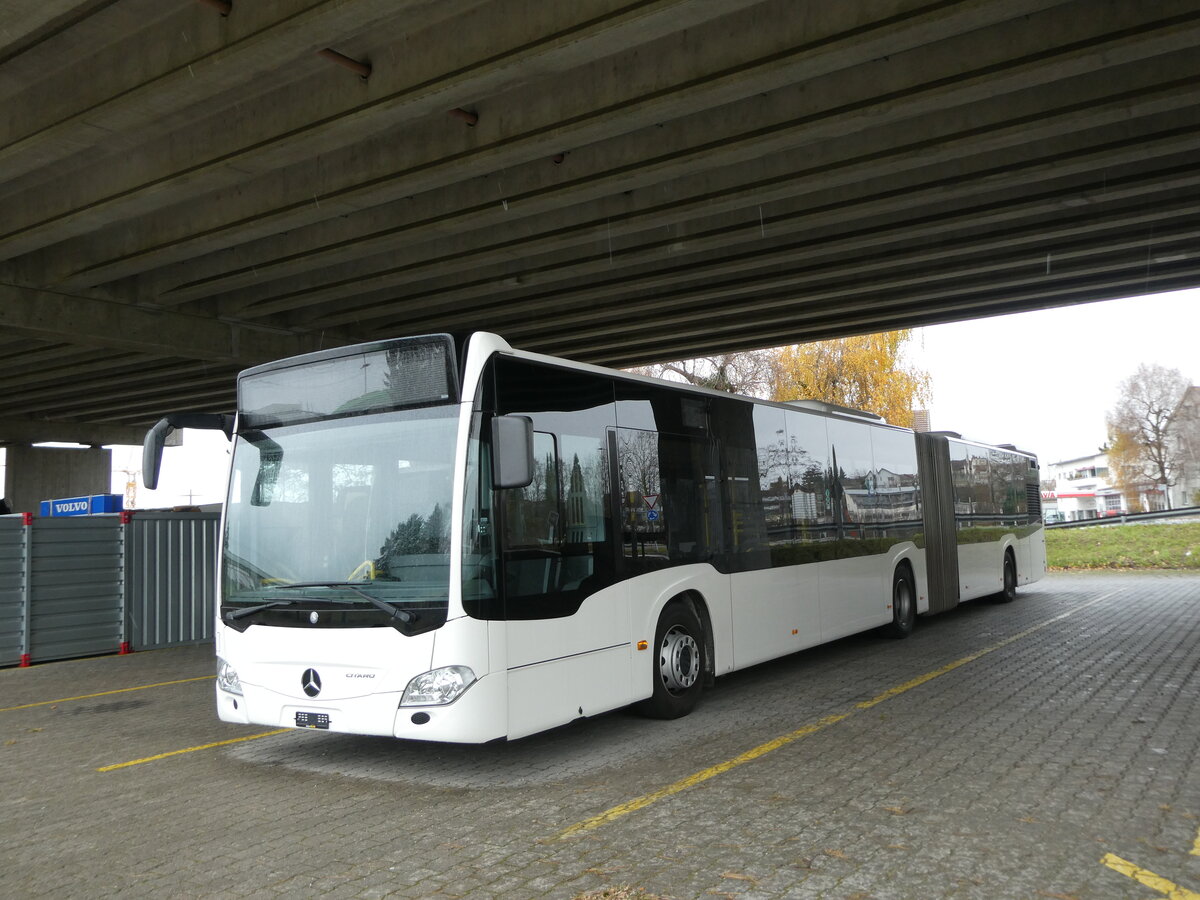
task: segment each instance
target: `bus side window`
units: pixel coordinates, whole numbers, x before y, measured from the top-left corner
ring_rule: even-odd
[[[554,435],[535,431],[533,480],[527,487],[506,489],[500,492],[504,508],[504,550],[506,594],[510,599],[547,594],[558,590],[562,547],[558,452]]]
[[[564,434],[559,437],[562,457],[563,529],[564,544],[563,551],[562,586],[564,590],[579,590],[588,594],[610,583],[613,577],[609,539],[609,523],[611,516],[609,505],[609,464],[604,445],[595,438]]]
[[[874,428],[871,435],[874,462],[875,504],[877,515],[877,536],[883,542],[880,546],[889,547],[899,542],[913,539],[923,528],[915,444],[911,433]]]
[[[625,576],[630,576],[669,566],[697,562],[710,562],[720,567],[723,563],[722,503],[713,442],[703,438],[619,428],[616,438]]]
[[[775,565],[784,565],[812,562],[833,558],[836,552],[836,528],[834,504],[834,485],[831,478],[826,417],[799,411],[785,411],[786,449],[792,527],[782,545],[774,549],[772,555]]]
[[[876,493],[870,427],[862,423],[831,418],[827,423],[829,443],[830,473],[829,480],[833,485],[835,521],[837,526],[838,557],[853,557],[862,555],[865,547],[864,541],[874,534],[873,524],[877,519],[874,508]]]
[[[616,431],[615,447],[617,458],[618,491],[621,502],[621,526],[624,567],[627,574],[637,574],[667,565],[667,536],[669,526],[662,501],[663,487],[659,456],[659,436],[654,432],[619,427]]]

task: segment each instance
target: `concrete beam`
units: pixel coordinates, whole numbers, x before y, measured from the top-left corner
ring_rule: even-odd
[[[1077,202],[1079,195],[1062,190],[1030,200],[1016,198],[998,207],[990,204],[986,215],[970,208],[942,205],[934,216],[907,214],[903,207],[863,222],[848,216],[818,217],[807,226],[781,229],[772,221],[770,240],[743,251],[735,241],[723,246],[715,237],[672,257],[624,266],[619,273],[604,273],[582,261],[575,266],[548,267],[528,272],[515,287],[502,271],[480,271],[466,283],[433,284],[406,293],[407,320],[416,331],[429,321],[446,328],[471,328],[485,320],[490,328],[503,330],[505,320],[539,319],[568,329],[609,309],[606,299],[629,292],[616,306],[626,312],[628,302],[672,292],[704,291],[727,278],[753,283],[781,267],[803,267],[826,280],[861,273],[866,277],[902,264],[935,267],[951,260],[1010,253],[1024,247],[1033,254],[1064,242],[1104,242],[1115,229],[1143,230],[1149,227],[1169,237],[1196,206],[1200,175],[1189,165],[1178,176],[1130,193],[1129,185],[1112,184],[1126,199],[1147,195],[1145,200],[1133,205],[1108,208],[1102,217],[1089,212],[1065,214],[1064,201]]]
[[[30,288],[0,285],[0,329],[40,340],[71,341],[96,348],[99,354],[107,350],[132,351],[184,358],[223,361],[247,365],[320,349],[321,342],[317,336],[293,333],[121,303],[89,299]]]
[[[30,444],[44,442],[73,442],[92,445],[140,445],[145,435],[144,428],[86,422],[58,421],[49,421],[28,417],[5,417],[0,418],[0,444]]]
[[[778,202],[826,188],[979,157],[978,170],[987,169],[983,154],[1015,150],[1048,158],[1095,144],[1095,130],[1107,125],[1130,134],[1152,130],[1134,120],[1169,116],[1173,124],[1194,117],[1193,84],[1169,76],[1200,64],[1200,55],[1188,51],[1139,70],[1138,77],[1115,86],[1096,49],[1097,72],[1064,85],[1030,84],[1024,71],[1024,91],[997,96],[1005,83],[1003,75],[983,93],[969,78],[939,86],[932,97],[891,100],[881,108],[862,102],[880,75],[805,85],[784,97],[759,98],[658,129],[653,144],[658,157],[636,160],[621,144],[636,145],[646,153],[647,135],[617,138],[572,155],[557,183],[546,173],[553,168],[543,161],[527,179],[520,168],[503,175],[513,192],[506,208],[494,202],[495,183],[479,178],[464,188],[440,190],[366,212],[329,228],[318,226],[239,251],[244,264],[230,267],[224,256],[189,264],[188,271],[223,268],[162,296],[164,302],[207,296],[224,289],[244,287],[222,298],[222,309],[239,316],[259,317],[428,279],[440,261],[460,277],[467,259],[473,272],[488,262],[479,247],[494,245],[497,259],[511,260],[514,237],[537,246],[540,256],[557,247],[594,245],[598,232],[611,239],[726,210],[745,216],[747,209],[764,208],[773,215]],[[829,105],[821,116],[801,105],[810,95]],[[309,270],[327,268],[329,285],[315,284]],[[373,232],[358,225],[360,217],[388,224]],[[780,108],[789,108],[795,117],[767,125]],[[1155,82],[1151,75],[1166,72],[1167,83]],[[712,139],[696,146],[702,132]]]
[[[1148,247],[1163,255],[1173,246],[1200,237],[1200,228],[1190,214],[1198,197],[1194,194],[1175,203],[1176,220],[1165,220],[1166,204],[1132,208],[1124,215],[1105,216],[1102,223],[1085,215],[1069,218],[1055,215],[1039,227],[1002,230],[991,236],[954,239],[956,229],[967,232],[972,226],[970,214],[946,218],[938,243],[931,228],[915,229],[899,222],[889,230],[800,241],[763,260],[749,259],[731,265],[727,259],[699,260],[665,273],[658,280],[630,277],[626,290],[610,282],[603,288],[617,302],[599,303],[586,281],[574,289],[563,287],[532,298],[435,318],[441,327],[456,329],[486,328],[516,339],[544,339],[563,332],[617,335],[633,319],[669,313],[690,317],[728,308],[750,313],[758,297],[774,297],[766,303],[803,310],[805,304],[859,294],[865,289],[880,297],[909,285],[932,291],[944,283],[986,274],[999,279],[1011,271],[1037,270],[1039,262],[1061,274],[1087,266],[1100,268],[1125,254],[1122,266],[1144,264]],[[415,331],[427,326],[420,317],[411,321]]]
[[[630,316],[640,323],[638,329],[658,330],[669,317],[708,324],[734,314],[740,322],[762,317],[777,320],[782,329],[806,332],[812,310],[835,310],[840,317],[852,318],[856,312],[876,312],[898,298],[916,296],[933,306],[945,300],[968,301],[982,293],[995,292],[1015,298],[1034,289],[1051,294],[1063,284],[1114,282],[1128,277],[1171,276],[1198,268],[1147,262],[1147,251],[1155,247],[1161,256],[1187,249],[1200,233],[1200,225],[1181,223],[1177,232],[1160,234],[1157,227],[1122,235],[1114,233],[1109,242],[1082,244],[1054,243],[1054,253],[1028,252],[980,256],[956,264],[947,260],[939,261],[934,271],[913,260],[894,261],[890,270],[869,265],[847,272],[831,267],[744,280],[738,279],[663,296],[633,297],[606,306],[603,316],[588,316],[585,308],[570,315],[557,332],[546,328],[533,316],[521,322],[488,322],[488,327],[502,334],[517,346],[560,338],[564,330],[574,339],[618,345],[628,336]],[[677,325],[671,329],[674,337],[695,336],[699,333]]]
[[[167,385],[176,384],[184,386],[189,393],[213,390],[229,392],[235,383],[237,370],[213,371],[217,368],[206,364],[181,362],[176,365],[160,367],[158,379],[148,380],[148,373],[106,377],[105,384],[115,401],[119,401],[118,408],[127,408],[129,404],[143,397],[158,397],[168,390]],[[73,416],[84,403],[89,410],[99,411],[94,398],[82,398],[78,383],[58,385],[23,391],[17,401],[6,404],[6,410],[13,415]]]
[[[0,354],[0,375],[6,376],[12,372],[26,373],[61,365],[68,365],[89,359],[89,354],[78,347],[67,344],[36,341],[23,336],[14,336],[5,342]]]
[[[362,141],[351,150],[325,153],[317,165],[308,146],[298,168],[283,170],[284,159],[272,152],[268,165],[230,156],[221,165],[237,165],[242,183],[247,173],[273,172],[212,204],[225,215],[225,221],[182,229],[179,214],[152,217],[122,237],[121,247],[101,248],[107,257],[74,273],[92,284],[146,270],[150,253],[157,265],[341,215],[460,180],[466,173],[495,172],[620,133],[627,133],[886,56],[1050,5],[1046,0],[1023,0],[1018,4],[965,3],[931,9],[913,3],[905,12],[877,22],[870,19],[878,11],[852,4],[827,5],[819,18],[796,17],[789,0],[776,1],[638,46],[641,36],[627,52],[579,67],[570,77],[542,83],[536,94],[520,87],[491,99],[497,115],[485,115],[469,135],[447,128],[443,119],[411,129],[401,149],[390,135]],[[30,207],[31,216],[13,210],[13,226],[0,240],[9,256],[70,236],[75,227],[43,218],[44,202]],[[112,195],[115,201],[132,204],[152,186],[160,201],[169,183],[148,184]],[[108,201],[98,199],[78,213],[94,218]],[[375,109],[375,129],[391,124],[384,108]],[[480,28],[489,35],[506,25],[498,21]],[[260,141],[254,153],[271,150],[272,141]],[[691,51],[698,44],[706,47],[704,61]],[[764,32],[763,20],[775,22],[780,27]],[[189,182],[203,173],[188,169]]]
[[[186,382],[174,381],[165,384],[158,390],[141,393],[130,399],[105,395],[81,398],[80,412],[97,421],[129,425],[149,426],[166,414],[180,412],[232,413],[236,410],[235,379],[232,373],[229,378],[216,386],[206,385],[192,386]]]
[[[857,302],[842,300],[820,304],[806,313],[794,306],[774,306],[746,315],[736,306],[727,308],[718,316],[692,320],[705,326],[681,326],[678,319],[642,318],[635,333],[626,330],[619,338],[587,335],[553,342],[557,354],[590,362],[600,358],[668,360],[680,358],[672,348],[687,347],[687,353],[700,353],[717,342],[710,336],[716,334],[743,346],[773,346],[795,340],[814,340],[824,336],[841,336],[934,322],[988,315],[989,306],[996,312],[1010,312],[1095,299],[1105,299],[1171,290],[1197,283],[1200,261],[1193,261],[1191,265],[1148,273],[1143,266],[1126,267],[1115,278],[1112,274],[1060,279],[1016,279],[998,286],[993,280],[960,289],[955,286],[932,292],[919,290],[886,301],[863,290]],[[514,345],[528,349],[541,349],[538,341],[532,347],[517,340]]]
[[[73,46],[74,34],[65,30],[44,43],[42,57],[64,57],[63,67],[33,86],[24,84],[26,99],[15,118],[10,139],[0,150],[0,163],[11,178],[67,157],[95,141],[97,133],[120,134],[133,131],[143,140],[164,132],[171,125],[173,112],[198,105],[236,89],[247,104],[277,80],[281,65],[303,57],[316,70],[315,52],[350,34],[371,30],[401,14],[414,26],[462,11],[480,0],[434,3],[429,0],[348,0],[339,3],[296,0],[239,4],[227,18],[195,2],[173,5],[156,0],[126,0],[115,9],[102,11],[97,17],[116,21],[99,23],[114,38],[107,46]],[[105,72],[105,80],[80,79],[80,71]],[[18,4],[36,8],[49,4]]]
[[[899,160],[910,160],[907,171],[886,165],[891,158],[882,150],[883,167],[851,160],[829,171],[792,168],[785,181],[760,189],[764,207],[759,216],[753,187],[733,189],[728,196],[708,195],[710,216],[681,224],[671,216],[682,205],[702,204],[703,199],[659,208],[648,201],[644,210],[629,210],[606,221],[603,217],[522,237],[538,248],[540,254],[507,276],[498,275],[490,290],[506,292],[505,280],[514,276],[526,292],[532,286],[590,274],[608,281],[619,272],[642,263],[673,266],[680,255],[750,245],[761,246],[764,237],[835,226],[848,221],[864,223],[900,211],[968,201],[984,192],[1008,191],[1010,207],[1026,202],[1072,176],[1094,172],[1102,156],[1106,170],[1137,163],[1146,174],[1154,157],[1196,151],[1200,146],[1200,129],[1193,132],[1143,135],[1141,140],[1088,152],[1086,139],[1079,139],[1075,154],[1041,156],[1055,145],[1045,141],[1028,145],[1018,140],[1008,156],[982,156],[957,162],[925,147],[933,165],[921,166],[922,147],[905,151]],[[465,235],[457,244],[404,250],[380,262],[381,270],[280,296],[274,308],[311,301],[314,314],[300,319],[307,327],[331,327],[353,323],[359,327],[395,312],[395,294],[403,292],[406,316],[459,312],[467,300],[453,287],[424,301],[418,287],[434,278],[473,284],[492,267],[510,262],[513,234],[482,231]],[[1127,189],[1143,193],[1157,190],[1155,178],[1144,176]],[[1074,199],[1067,187],[1052,201],[1056,208]],[[1122,187],[1114,177],[1113,194],[1104,193],[1104,199],[1122,199]],[[273,306],[262,304],[240,311],[246,317]],[[327,311],[319,306],[323,301],[335,301]],[[979,221],[993,218],[990,207]]]
[[[0,67],[34,48],[47,42],[52,36],[81,22],[110,4],[112,0],[42,0],[32,3],[21,0],[5,0],[0,5],[0,20],[5,23],[0,32]],[[0,68],[0,98],[19,89],[19,78]]]
[[[137,161],[106,160],[103,175],[94,167],[72,174],[70,182],[49,196],[35,190],[10,198],[8,226],[0,235],[0,254],[8,258],[93,230],[109,222],[162,207],[165,197],[176,204],[212,191],[237,185],[226,207],[236,210],[245,181],[307,161],[306,188],[336,181],[380,156],[357,145],[374,136],[388,159],[397,151],[393,130],[421,118],[433,117],[443,140],[436,147],[431,140],[406,141],[404,147],[427,147],[443,154],[462,150],[463,128],[446,122],[445,111],[524,82],[530,69],[546,73],[569,68],[588,53],[641,42],[725,12],[725,6],[682,0],[619,4],[613,0],[576,0],[569,4],[540,5],[528,15],[514,15],[512,9],[489,6],[470,30],[457,20],[435,36],[410,34],[425,23],[398,16],[387,32],[404,35],[404,48],[398,52],[391,44],[374,48],[390,64],[375,66],[368,86],[350,83],[314,57],[305,64],[318,74],[309,85],[289,85],[285,93],[239,104],[238,119],[248,136],[239,147],[214,152],[210,136],[229,127],[227,109],[142,148]],[[359,4],[397,11],[387,0],[358,0]],[[319,173],[311,171],[315,154],[328,159]],[[335,211],[336,198],[318,196],[329,212]],[[267,48],[256,65],[280,59]],[[234,66],[227,73],[243,80],[245,72]],[[497,126],[485,124],[470,141]],[[345,160],[328,156],[346,147]],[[294,61],[294,49],[288,45],[285,61]],[[431,8],[440,19],[447,14],[435,4]],[[305,204],[313,202],[312,190],[305,190]],[[450,136],[456,151],[449,151],[445,136]],[[187,79],[186,67],[172,78]],[[733,0],[732,9],[752,1]]]
[[[168,357],[111,351],[99,356],[95,350],[85,350],[75,347],[73,354],[56,356],[34,352],[17,355],[15,365],[0,367],[0,376],[5,386],[11,390],[29,385],[53,383],[92,383],[100,379],[109,384],[110,373],[132,371],[145,375],[160,371]]]
[[[223,253],[151,274],[142,284],[167,305],[227,292],[221,308],[233,311],[275,296],[280,302],[255,308],[254,316],[308,304],[298,288],[313,287],[310,271],[325,268],[354,291],[371,290],[345,282],[351,263],[361,260],[369,272],[373,254],[398,269],[410,258],[457,256],[468,249],[465,233],[511,236],[527,222],[537,223],[539,249],[566,230],[604,224],[608,233],[619,235],[631,214],[653,211],[674,222],[700,209],[709,215],[723,204],[733,209],[766,204],[781,193],[790,196],[841,183],[1025,145],[1041,146],[1050,139],[1083,131],[1194,106],[1193,87],[1187,80],[1171,86],[1152,81],[1151,73],[1177,73],[1200,61],[1200,54],[1142,68],[1116,91],[1109,71],[1073,80],[1069,87],[1050,84],[1007,95],[982,97],[958,81],[923,109],[897,100],[880,107],[864,102],[879,73],[820,81],[667,124],[650,134],[625,135],[573,152],[561,168],[540,161],[505,171],[506,205],[497,204],[495,179],[478,178],[241,247],[236,265]],[[443,254],[432,241],[449,242]]]

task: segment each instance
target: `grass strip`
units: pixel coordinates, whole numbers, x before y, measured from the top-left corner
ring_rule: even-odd
[[[1200,522],[1177,523],[1115,525],[1064,529],[1046,529],[1047,565],[1053,569],[1200,570]]]

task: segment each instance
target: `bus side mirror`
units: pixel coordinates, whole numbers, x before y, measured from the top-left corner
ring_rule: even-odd
[[[158,421],[147,433],[144,439],[143,446],[142,477],[144,485],[148,490],[156,489],[159,476],[162,454],[167,435],[172,427],[167,417]]]
[[[142,472],[144,486],[149,490],[156,489],[160,470],[162,453],[168,434],[175,428],[191,428],[221,430],[231,440],[234,426],[234,416],[225,414],[184,413],[171,415],[161,419],[149,430],[144,438]]]
[[[521,488],[529,485],[533,479],[533,424],[528,416],[495,416],[491,421],[492,443],[493,484],[496,489]]]

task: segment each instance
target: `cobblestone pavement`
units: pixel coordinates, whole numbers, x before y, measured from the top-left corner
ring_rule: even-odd
[[[975,602],[924,622],[907,642],[862,635],[723,678],[691,717],[673,722],[646,721],[623,711],[510,744],[462,747],[292,731],[99,773],[100,767],[267,731],[224,725],[214,718],[211,678],[78,700],[44,701],[212,674],[211,647],[199,647],[0,670],[0,897],[84,896],[563,897],[625,884],[668,897],[821,898],[1148,898],[1200,887],[1200,577],[1182,575],[1055,575],[1027,588],[1007,607]],[[1100,862],[1110,853],[1161,879],[1144,885]],[[758,746],[762,754],[722,771],[711,769]],[[673,786],[672,792],[636,810],[629,802]],[[698,772],[711,777],[685,788],[677,783]],[[592,827],[561,836],[579,822]]]

